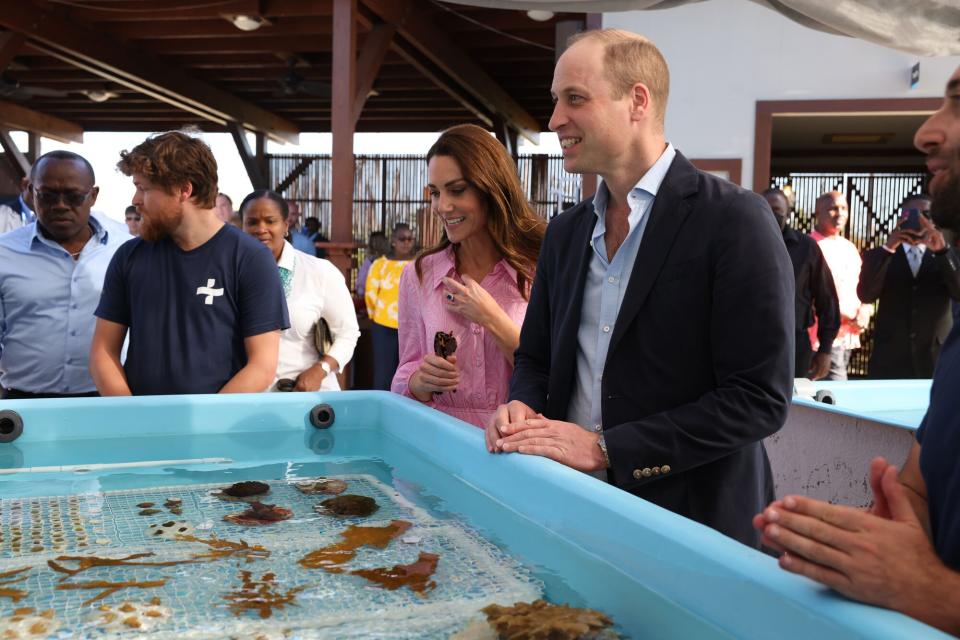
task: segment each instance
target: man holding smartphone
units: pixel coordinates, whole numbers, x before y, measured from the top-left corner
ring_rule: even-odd
[[[952,326],[951,299],[960,301],[960,264],[955,251],[949,248],[942,234],[930,220],[931,197],[922,194],[908,196],[901,207],[901,218],[883,246],[865,252],[857,292],[864,304],[880,300],[874,339],[874,347],[868,367],[868,377],[876,379],[907,379],[932,377],[940,349]]]

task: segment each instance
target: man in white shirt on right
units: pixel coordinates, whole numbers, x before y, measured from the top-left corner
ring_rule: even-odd
[[[851,351],[861,347],[859,336],[868,324],[872,311],[871,305],[863,305],[857,295],[857,289],[862,263],[861,256],[855,245],[841,235],[848,219],[848,204],[844,195],[836,190],[821,195],[816,202],[815,228],[810,235],[818,244],[834,278],[841,318],[841,325],[831,351],[831,362],[827,380],[846,380]],[[811,341],[816,341],[816,326],[810,328]]]

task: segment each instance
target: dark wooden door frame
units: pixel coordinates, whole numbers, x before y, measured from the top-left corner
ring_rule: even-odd
[[[943,98],[889,98],[885,99],[809,100],[756,101],[754,162],[753,173],[753,189],[759,193],[769,185],[772,144],[772,126],[774,116],[792,114],[845,114],[862,112],[871,114],[884,113],[893,114],[930,113],[939,109],[943,102]]]

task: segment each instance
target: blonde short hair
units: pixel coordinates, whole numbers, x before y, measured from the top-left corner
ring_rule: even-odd
[[[669,92],[669,69],[663,56],[654,43],[645,37],[628,31],[610,28],[581,32],[570,37],[567,43],[568,47],[582,41],[596,41],[604,46],[603,73],[613,90],[613,98],[619,99],[625,96],[636,83],[643,83],[648,89],[652,98],[657,121],[662,125],[664,121]]]

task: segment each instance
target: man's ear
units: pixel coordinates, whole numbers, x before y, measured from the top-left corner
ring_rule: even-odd
[[[193,193],[193,187],[192,183],[188,181],[178,187],[178,195],[181,202],[185,202],[191,198]]]
[[[653,117],[653,107],[650,92],[646,85],[638,82],[633,85],[630,90],[629,95],[631,102],[631,118],[637,120]]]

